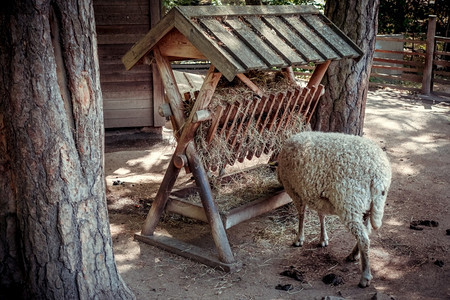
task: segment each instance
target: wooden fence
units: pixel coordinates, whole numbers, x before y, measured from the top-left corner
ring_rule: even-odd
[[[400,48],[395,50],[385,49],[380,48],[375,50],[371,74],[371,85],[390,87],[409,90],[426,95],[434,94],[442,96],[450,97],[450,52],[444,50],[450,48],[450,38],[437,36],[435,35],[436,25],[436,16],[430,16],[428,23],[428,31],[426,37],[422,38],[404,38],[403,35],[395,37],[377,36],[377,43],[384,42],[400,43]],[[294,73],[297,75],[308,77],[314,68],[313,66],[300,66],[301,71]],[[438,85],[449,88],[437,88]]]
[[[403,51],[376,49],[371,74],[371,84],[413,90],[425,95],[435,94],[450,97],[450,52],[445,51],[450,43],[450,38],[435,36],[436,24],[436,16],[429,16],[427,35],[425,39],[398,38],[381,36],[377,36],[377,42],[382,41],[400,43],[404,43]],[[436,85],[443,85],[449,87],[446,91],[437,91]],[[388,58],[384,57],[393,54],[400,55],[399,59]],[[395,75],[391,73],[395,70]]]

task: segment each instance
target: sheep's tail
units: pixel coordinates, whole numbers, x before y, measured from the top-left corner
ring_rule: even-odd
[[[381,227],[382,223],[382,219],[384,214],[384,201],[375,201],[378,200],[383,200],[381,199],[374,199],[376,200],[371,202],[370,213],[370,222],[371,224],[373,229],[376,230]]]

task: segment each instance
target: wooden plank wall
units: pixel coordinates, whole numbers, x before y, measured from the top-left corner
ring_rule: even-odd
[[[94,9],[96,22],[101,85],[103,94],[105,128],[154,126],[152,79],[151,65],[140,65],[126,72],[120,58],[131,48],[131,46],[147,33],[150,28],[150,0],[94,0]]]

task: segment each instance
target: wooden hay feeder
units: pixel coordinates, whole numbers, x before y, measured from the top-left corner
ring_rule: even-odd
[[[165,103],[159,108],[164,116],[170,116],[178,144],[140,234],[135,235],[136,239],[165,249],[214,267],[219,267],[226,271],[233,270],[238,265],[233,256],[225,230],[238,223],[290,202],[289,198],[282,190],[268,199],[256,201],[233,210],[223,217],[219,214],[207,175],[207,170],[212,170],[266,153],[270,153],[275,143],[271,140],[266,140],[258,145],[251,142],[255,130],[262,134],[280,135],[294,126],[294,121],[299,115],[304,123],[308,123],[320,97],[323,87],[320,82],[331,60],[360,57],[362,53],[358,47],[313,6],[217,6],[187,7],[175,7],[143,38],[132,47],[122,59],[127,69],[131,69],[135,64],[156,62],[166,92]],[[217,251],[216,255],[207,254],[204,250],[171,238],[154,234],[155,229],[165,209],[208,222]],[[185,102],[192,94],[181,96],[170,61],[206,59],[211,65],[198,92],[194,93],[195,100],[188,116],[185,116]],[[225,140],[232,154],[225,162],[205,165],[200,158],[195,138],[201,123],[207,124],[207,134],[202,138],[206,145],[218,136]],[[237,76],[254,94],[236,102],[216,106],[212,111],[210,104],[222,75],[231,82]],[[280,67],[291,81],[292,87],[285,90],[267,94],[244,74],[252,70],[270,70]],[[195,189],[199,192],[202,205],[199,207],[185,202],[173,193],[174,184],[182,168],[192,173],[195,180]],[[302,88],[296,85],[291,67],[310,64],[315,63],[316,67],[306,87]],[[255,129],[249,131],[250,125]]]

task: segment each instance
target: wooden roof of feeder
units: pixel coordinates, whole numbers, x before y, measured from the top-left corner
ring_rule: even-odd
[[[250,70],[263,70],[275,67],[285,67],[299,65],[304,65],[310,62],[321,63],[330,60],[338,60],[344,58],[359,58],[363,53],[357,46],[328,19],[313,6],[299,6],[287,5],[285,6],[202,6],[192,7],[182,6],[171,9],[168,14],[125,54],[122,60],[127,70],[143,60],[151,51],[155,47],[159,47],[162,55],[167,57],[171,60],[204,59],[209,60],[230,82],[237,74],[244,73]]]

